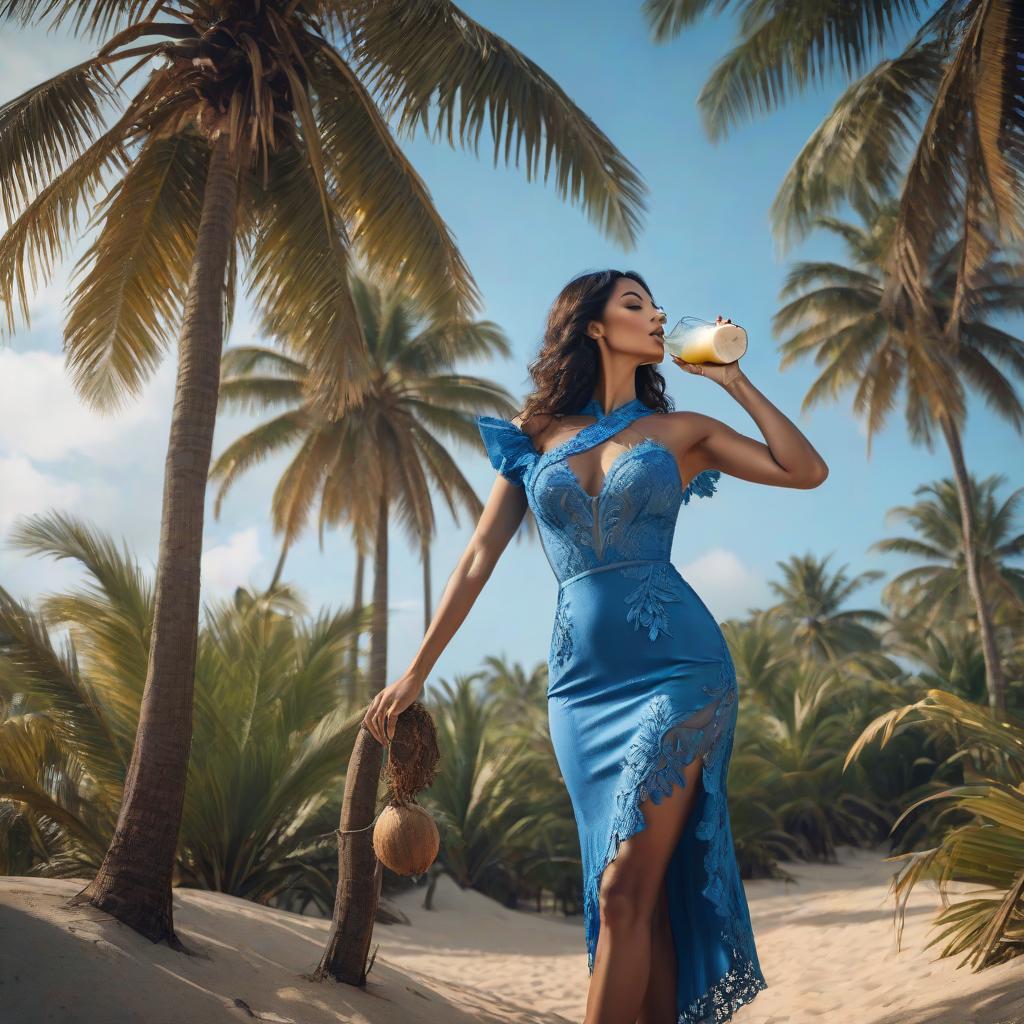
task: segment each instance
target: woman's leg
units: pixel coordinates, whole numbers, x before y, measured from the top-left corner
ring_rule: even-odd
[[[652,964],[652,934],[657,904],[667,867],[695,800],[703,758],[699,756],[683,768],[684,787],[677,786],[656,805],[648,799],[641,804],[646,828],[620,844],[616,858],[604,868],[599,894],[600,931],[589,990],[584,1024],[635,1024],[643,1006],[653,974],[658,1013],[665,1004],[665,963],[660,956],[663,944],[659,942],[658,968]],[[669,1015],[663,1021],[651,1019],[643,1024],[675,1024],[675,981],[673,964]]]
[[[666,887],[663,880],[652,921],[651,968],[647,987],[637,1020],[637,1024],[675,1024],[676,1018],[677,960],[668,907]]]

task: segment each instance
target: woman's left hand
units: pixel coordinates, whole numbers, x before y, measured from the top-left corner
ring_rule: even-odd
[[[738,359],[728,364],[704,363],[698,364],[686,362],[673,354],[669,353],[675,364],[688,373],[704,376],[724,386],[730,384],[743,374]],[[731,318],[724,319],[719,314],[715,323],[732,323]]]

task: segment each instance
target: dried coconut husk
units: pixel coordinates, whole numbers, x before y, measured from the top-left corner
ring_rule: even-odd
[[[440,755],[435,724],[426,707],[421,702],[414,702],[398,716],[394,724],[394,734],[389,743],[387,756],[383,771],[390,798],[393,802],[405,803],[411,801],[414,794],[428,787],[434,779]]]

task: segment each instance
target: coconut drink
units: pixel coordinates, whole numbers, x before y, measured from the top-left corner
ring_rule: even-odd
[[[695,317],[684,317],[664,337],[665,348],[673,355],[686,362],[696,364],[706,363],[725,364],[734,362],[747,352],[747,332],[739,325],[723,321],[714,323]]]

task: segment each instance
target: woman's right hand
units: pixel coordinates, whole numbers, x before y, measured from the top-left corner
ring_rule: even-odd
[[[388,743],[393,737],[397,717],[418,698],[423,688],[419,679],[407,673],[399,679],[376,694],[370,702],[362,723],[381,745]]]

